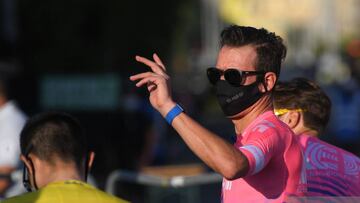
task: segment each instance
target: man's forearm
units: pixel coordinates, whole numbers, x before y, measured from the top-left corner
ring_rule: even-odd
[[[240,150],[236,149],[235,147],[218,136],[205,128],[184,113],[182,113],[174,119],[172,125],[185,142],[194,153],[210,167],[214,170],[221,174],[228,179],[233,179],[238,178],[243,176],[247,174],[248,168],[248,161],[246,157],[242,154]]]
[[[8,178],[2,179],[4,178],[0,178],[0,197],[2,197],[9,186],[10,184],[10,182]]]
[[[12,167],[4,166],[6,167],[0,167],[0,196],[3,196],[6,190],[10,185],[11,181],[11,174],[15,169]]]

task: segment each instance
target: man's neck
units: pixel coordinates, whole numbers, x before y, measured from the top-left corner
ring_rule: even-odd
[[[301,114],[301,118],[297,125],[296,126],[292,128],[292,131],[297,135],[302,135],[302,134],[313,137],[317,137],[319,136],[319,132],[313,129],[309,128],[305,125],[304,118],[303,114]]]
[[[318,137],[319,135],[319,133],[315,130],[309,129],[304,127],[304,128],[299,131],[300,132],[295,134],[302,135],[302,134],[312,137]]]
[[[238,135],[242,134],[245,129],[259,116],[265,112],[271,110],[273,110],[273,106],[271,101],[271,97],[265,96],[259,100],[253,105],[239,114],[240,115],[233,118],[232,117],[232,121],[235,126],[235,130],[237,135]]]
[[[52,169],[48,170],[47,169],[48,177],[48,184],[55,182],[63,181],[68,180],[78,180],[83,181],[83,179],[78,170],[76,166],[72,164],[65,164],[59,163],[55,166],[50,168]]]

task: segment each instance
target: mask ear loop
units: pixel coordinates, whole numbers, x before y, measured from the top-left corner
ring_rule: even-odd
[[[87,153],[85,161],[85,163],[84,168],[85,166],[84,171],[84,179],[86,183],[87,181],[89,169],[88,163],[90,159],[90,153]]]
[[[35,190],[39,190],[38,189],[36,182],[35,175],[35,169],[32,160],[26,156],[26,158],[30,164],[33,172],[33,176],[31,176],[29,174],[29,172],[25,164],[24,163],[23,174],[23,184],[25,188],[28,192],[32,192],[34,187]],[[32,187],[30,180],[30,176],[33,180],[32,181],[34,185]]]
[[[23,170],[23,185],[28,192],[32,192],[32,189],[29,179],[28,171],[24,163]]]
[[[25,150],[25,154],[24,155],[27,161],[30,163],[32,171],[33,171],[33,175],[32,177],[34,186],[31,185],[29,172],[27,168],[25,163],[24,162],[23,175],[23,184],[25,188],[28,192],[32,192],[34,187],[35,190],[38,190],[37,183],[36,185],[35,173],[35,169],[32,161],[28,156],[33,147],[31,144],[27,147],[27,150]]]
[[[269,92],[268,91],[266,84],[264,80],[264,76],[266,73],[266,72],[259,75],[257,75],[256,81],[261,83],[264,87],[265,89],[265,93]]]

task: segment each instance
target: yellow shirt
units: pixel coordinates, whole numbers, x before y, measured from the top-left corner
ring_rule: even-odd
[[[1,203],[127,203],[127,201],[123,200],[99,190],[92,186],[86,183],[80,181],[74,180],[65,180],[67,181],[62,181],[51,183],[44,187],[34,192],[27,193],[14,197],[5,200]]]

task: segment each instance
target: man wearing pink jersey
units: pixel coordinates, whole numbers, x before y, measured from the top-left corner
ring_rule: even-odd
[[[267,202],[271,201],[282,202],[289,196],[301,194],[301,180],[302,158],[301,149],[292,131],[274,116],[272,102],[272,91],[279,76],[281,64],[286,54],[286,49],[280,37],[263,29],[232,25],[223,30],[221,34],[220,49],[217,60],[216,67],[207,68],[207,75],[210,82],[216,89],[216,96],[225,115],[233,123],[237,138],[236,144],[232,145],[208,130],[184,113],[181,107],[172,100],[169,82],[170,78],[167,73],[165,67],[157,55],[153,54],[153,61],[136,55],[136,60],[148,66],[152,70],[129,77],[133,81],[138,81],[136,86],[146,86],[150,94],[150,101],[153,107],[160,112],[170,125],[175,129],[192,151],[210,167],[219,173],[224,177],[222,193],[222,201],[227,203],[240,202]]]
[[[302,78],[297,78],[287,82],[279,82],[276,86],[274,94],[274,102],[275,112],[298,136],[298,138],[304,150],[304,156],[306,160],[307,186],[307,196],[360,196],[360,159],[356,156],[346,151],[322,141],[318,138],[319,134],[323,131],[327,124],[330,116],[331,106],[331,101],[319,86],[309,80]]]

